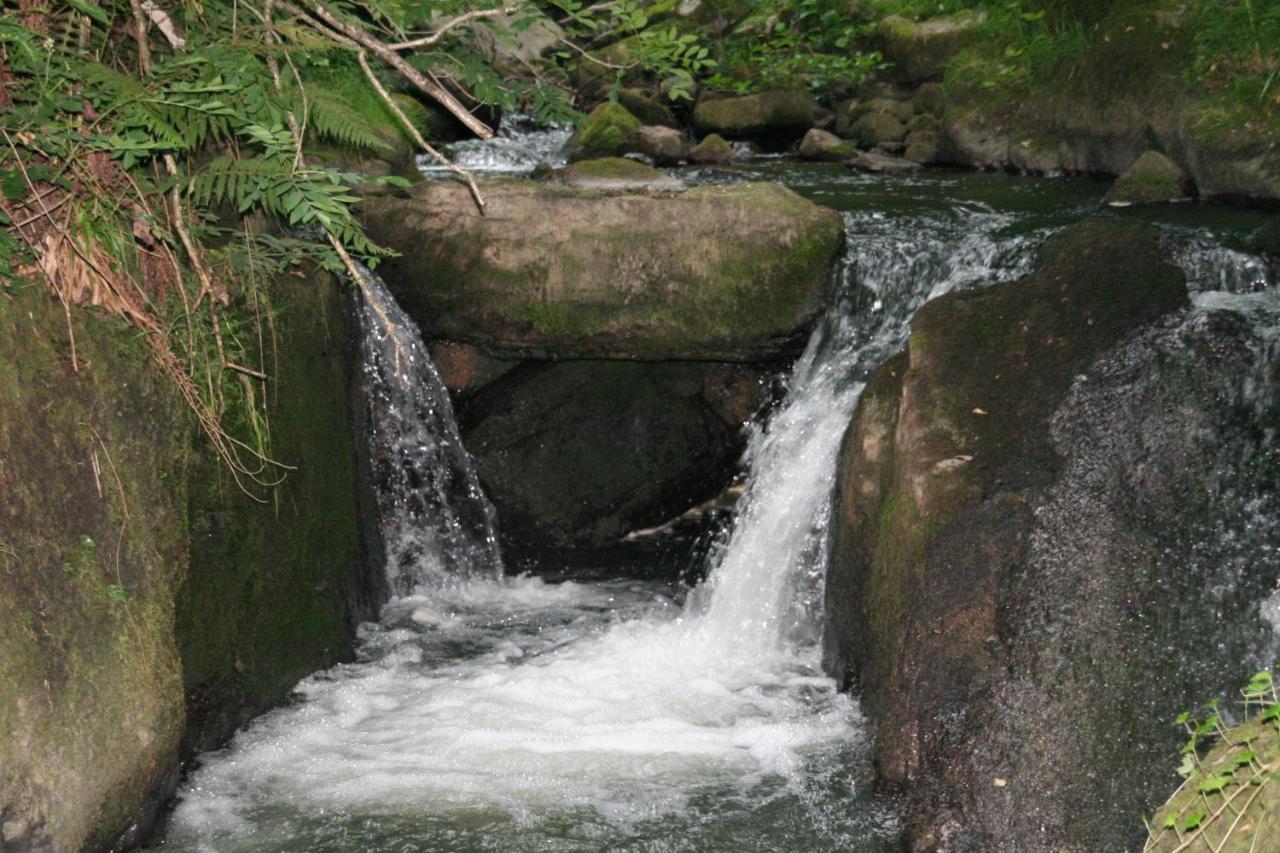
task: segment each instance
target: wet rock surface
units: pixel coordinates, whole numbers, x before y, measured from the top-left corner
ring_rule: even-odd
[[[1278,561],[1241,558],[1255,539],[1258,501],[1274,501],[1275,455],[1263,454],[1258,425],[1276,414],[1244,413],[1243,385],[1258,355],[1247,325],[1229,315],[1186,320],[1183,276],[1163,262],[1154,235],[1139,225],[1076,225],[1045,245],[1040,270],[1021,282],[939,298],[917,313],[908,349],[879,369],[864,393],[843,447],[838,516],[828,581],[828,664],[833,674],[858,682],[865,707],[877,722],[879,775],[908,792],[908,841],[916,850],[1094,850],[1141,842],[1141,820],[1173,788],[1177,736],[1167,721],[1214,683],[1228,689],[1256,631],[1256,602],[1275,582]],[[1219,595],[1221,611],[1244,615],[1230,632],[1202,602],[1208,594]]]

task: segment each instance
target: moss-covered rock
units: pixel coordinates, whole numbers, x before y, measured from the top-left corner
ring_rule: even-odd
[[[643,363],[608,361],[573,361],[550,364],[526,363],[483,388],[459,408],[466,445],[475,458],[485,490],[499,510],[504,538],[523,548],[578,548],[605,545],[634,530],[654,526],[717,494],[726,484],[742,450],[740,422],[728,422],[717,413],[712,384],[724,385],[725,374],[759,405],[765,397],[760,370],[700,363]]]
[[[46,292],[32,288],[0,298],[0,517],[0,828],[2,849],[70,851],[110,847],[173,781],[184,715],[181,673],[173,635],[173,595],[187,568],[186,487],[191,426],[176,395],[156,369],[144,343],[115,324],[72,308],[69,322]],[[76,361],[72,363],[68,321],[75,337]]]
[[[917,114],[925,114],[937,117],[943,115],[945,111],[945,92],[941,83],[931,82],[920,86],[912,95],[912,106]]]
[[[701,101],[693,112],[693,126],[701,134],[718,134],[731,139],[762,139],[784,141],[797,139],[814,124],[814,114],[812,102],[807,92],[771,91],[746,96]]]
[[[906,146],[903,155],[903,159],[922,164],[937,162],[939,153],[938,136],[935,132],[918,131],[908,135],[905,141]]]
[[[482,183],[487,215],[481,216],[463,185],[432,181],[407,193],[368,199],[364,216],[373,237],[403,253],[380,268],[391,289],[428,336],[474,343],[500,355],[666,359],[759,360],[792,353],[822,308],[832,266],[844,239],[840,216],[772,183],[699,188],[672,195],[618,194],[520,182]]]
[[[732,145],[728,141],[718,134],[709,134],[689,151],[689,160],[693,163],[701,165],[724,165],[731,164],[736,161],[737,157]]]
[[[630,113],[646,125],[675,128],[679,125],[669,106],[656,98],[651,96],[641,89],[631,88],[623,88],[618,93],[618,102]]]
[[[73,306],[69,318],[43,290],[33,288],[0,298],[0,488],[5,497],[0,514],[0,847],[6,850],[95,850],[136,843],[172,787],[181,747],[214,746],[250,713],[282,700],[297,679],[350,653],[355,619],[371,612],[357,593],[356,488],[347,415],[348,362],[336,283],[287,279],[274,288],[277,369],[270,384],[272,455],[296,467],[268,505],[256,504],[232,484],[227,470],[213,459],[170,379],[161,373],[144,339],[114,321]],[[67,323],[75,334],[74,363]]]
[[[1164,203],[1189,199],[1191,195],[1190,181],[1181,168],[1167,156],[1155,151],[1147,151],[1115,182],[1105,197],[1105,202],[1112,206],[1126,206],[1138,204]]]
[[[654,190],[678,191],[685,188],[683,183],[667,174],[635,160],[618,157],[609,157],[590,160],[583,160],[554,171],[547,177],[548,181],[579,189],[589,189],[623,191]]]
[[[949,15],[930,19],[917,23],[896,15],[883,19],[874,32],[875,39],[885,57],[892,65],[893,72],[900,81],[919,82],[940,78],[950,59],[973,41],[982,18],[982,13],[966,10]]]
[[[593,109],[572,135],[567,144],[570,160],[590,159],[621,156],[626,150],[626,143],[631,134],[642,126],[640,121],[619,104],[606,101]]]
[[[847,159],[856,152],[852,145],[834,134],[817,128],[814,128],[807,132],[800,145],[798,150],[801,157],[807,160],[837,162]]]
[[[1184,701],[1230,671],[1243,654],[1208,607],[1196,610],[1206,587],[1219,583],[1208,569],[1220,555],[1196,527],[1216,503],[1202,488],[1224,464],[1244,492],[1271,489],[1269,471],[1221,444],[1225,436],[1249,442],[1252,429],[1219,403],[1252,357],[1236,323],[1223,327],[1158,322],[1188,302],[1182,274],[1162,260],[1158,234],[1144,226],[1110,220],[1074,226],[1045,244],[1039,270],[1022,281],[940,297],[917,312],[906,352],[881,367],[867,387],[843,444],[833,549],[826,590],[828,664],[835,675],[858,683],[862,704],[877,723],[877,766],[884,780],[907,787],[909,843],[919,849],[1030,849],[1093,850],[1129,846],[1142,831],[1139,818],[1169,791],[1159,769],[1176,751],[1168,721]],[[1273,583],[1280,561],[1270,560],[1230,592],[1240,613]]]
[[[854,121],[866,114],[875,113],[881,113],[891,116],[901,123],[905,124],[910,121],[915,114],[915,109],[909,101],[883,97],[861,101],[853,113]]]
[[[907,134],[919,132],[939,132],[941,128],[941,122],[936,116],[925,113],[914,116],[905,126]]]
[[[906,132],[902,123],[889,114],[880,112],[868,112],[854,122],[850,129],[850,137],[864,148],[873,148],[882,144],[902,141]]]
[[[335,277],[318,273],[308,278],[283,278],[272,286],[271,298],[276,312],[274,350],[266,355],[275,366],[268,412],[273,457],[292,468],[265,504],[250,500],[239,490],[226,467],[203,448],[194,455],[187,511],[191,536],[190,569],[176,596],[176,632],[189,718],[184,746],[188,753],[216,747],[249,718],[281,701],[301,677],[350,657],[356,623],[376,614],[381,579],[379,553],[362,543],[357,525],[356,441],[348,401],[352,364],[350,315]]]

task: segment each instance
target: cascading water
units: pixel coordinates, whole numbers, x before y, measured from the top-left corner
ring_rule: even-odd
[[[469,579],[502,576],[493,508],[483,493],[474,466],[462,443],[447,391],[412,320],[398,306],[378,277],[364,270],[359,309],[364,392],[367,409],[368,439],[380,525],[386,551],[386,567],[389,589],[399,595]]]
[[[374,281],[375,300],[365,306],[372,388],[383,475],[394,487],[382,506],[398,592],[377,625],[364,626],[359,662],[314,675],[298,685],[299,702],[260,719],[193,773],[168,826],[164,846],[183,850],[560,849],[694,850],[698,849],[887,850],[897,842],[895,811],[868,792],[869,750],[858,707],[820,672],[820,608],[830,501],[839,443],[866,378],[904,342],[912,314],[925,300],[948,291],[1017,277],[1028,269],[1040,239],[1076,211],[1031,215],[1019,206],[953,200],[947,184],[945,203],[912,202],[892,215],[860,198],[845,206],[849,246],[833,306],[790,375],[785,401],[750,439],[748,484],[733,530],[711,556],[709,578],[682,602],[679,588],[655,582],[549,583],[526,577],[494,581],[486,568],[466,584],[422,583],[463,567],[493,565],[491,529],[450,501],[478,495],[444,396],[416,334]],[[461,518],[419,539],[417,522],[437,510]],[[421,389],[404,398],[395,380],[406,364],[414,364]],[[421,448],[432,451],[425,468],[412,463]]]

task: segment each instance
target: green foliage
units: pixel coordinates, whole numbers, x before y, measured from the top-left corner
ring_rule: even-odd
[[[770,89],[810,88],[816,92],[842,94],[837,90],[858,84],[882,64],[879,53],[866,47],[865,42],[873,26],[869,19],[855,20],[847,14],[848,3],[840,0],[795,0],[788,2],[773,0],[755,0],[750,5],[751,23],[721,41],[720,48],[724,72],[707,80],[713,88],[743,94]]]
[[[271,278],[309,264],[341,271],[348,256],[371,267],[388,253],[369,240],[355,214],[356,186],[406,182],[401,178],[371,178],[307,163],[304,146],[317,141],[381,154],[405,134],[378,88],[396,91],[399,80],[389,73],[375,85],[365,76],[347,35],[337,35],[316,17],[268,6],[260,0],[161,5],[173,26],[152,25],[141,45],[132,8],[126,0],[71,0],[0,17],[0,295],[27,281],[44,283],[67,304],[88,304],[146,334],[159,365],[173,380],[216,448],[238,476],[260,486],[272,483],[263,401],[264,364],[249,363],[271,315],[264,285]],[[444,79],[465,99],[559,119],[569,110],[566,95],[536,81],[507,79],[472,48],[473,24],[453,27],[410,61],[429,75]],[[344,25],[386,45],[409,40],[438,25],[438,17],[474,10],[473,3],[389,0],[355,3],[339,0],[326,6]],[[424,111],[408,100],[401,107],[422,118]]]
[[[640,70],[659,79],[670,100],[691,100],[696,78],[716,67],[717,63],[696,33],[684,32],[671,25],[652,26],[648,14],[636,0],[623,0],[607,5],[608,17],[600,17],[599,12],[604,11],[575,0],[553,0],[554,5],[567,17],[572,35],[589,38],[594,34],[606,34],[611,42],[625,42],[629,61],[613,70],[612,99],[623,85],[628,72]],[[574,60],[572,53],[561,51],[556,55],[563,60]],[[588,57],[580,61],[593,62]]]
[[[1208,127],[1254,127],[1266,134],[1280,132],[1280,4],[1266,0],[1202,0],[1190,22],[1193,39],[1193,59],[1187,77],[1207,90],[1209,101],[1201,118]]]

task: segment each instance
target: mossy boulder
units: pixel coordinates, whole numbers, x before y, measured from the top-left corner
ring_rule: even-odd
[[[945,94],[942,84],[934,82],[930,82],[922,85],[913,93],[911,102],[916,114],[928,114],[936,117],[945,114]]]
[[[570,161],[577,160],[619,156],[625,153],[627,140],[643,123],[619,104],[606,101],[593,109],[571,136],[567,144],[567,149]]]
[[[367,540],[358,523],[361,478],[357,465],[362,401],[349,399],[356,393],[352,317],[343,287],[333,275],[317,272],[307,277],[283,277],[270,288],[275,333],[271,351],[263,355],[275,364],[267,413],[273,457],[290,468],[287,476],[258,503],[243,494],[225,466],[200,444],[193,455],[186,511],[192,542],[189,570],[175,597],[175,629],[187,700],[186,754],[217,747],[246,721],[283,700],[304,675],[351,658],[355,625],[376,615],[384,585],[380,542]]]
[[[1155,151],[1147,151],[1127,170],[1116,181],[1106,195],[1105,202],[1111,206],[1127,206],[1139,204],[1165,203],[1190,199],[1193,190],[1190,181],[1181,167],[1167,156]]]
[[[875,30],[874,38],[897,79],[906,82],[922,82],[940,78],[948,63],[955,55],[974,41],[979,26],[983,19],[982,13],[966,10],[949,15],[930,19],[917,23],[900,16],[890,16],[882,20]]]
[[[854,122],[850,129],[850,136],[862,148],[874,148],[885,143],[899,142],[903,140],[906,130],[902,123],[889,114],[880,112],[868,112]]]
[[[428,336],[473,343],[497,355],[750,361],[792,354],[822,309],[832,268],[844,238],[840,216],[772,183],[699,188],[676,194],[622,194],[516,181],[482,182],[487,209],[482,217],[463,185],[441,181],[423,184],[406,193],[369,198],[364,209],[367,226],[376,240],[403,253],[379,268],[398,300]]]
[[[905,125],[905,129],[908,134],[919,132],[938,132],[941,128],[941,121],[934,115],[923,113],[915,116]]]
[[[731,143],[718,134],[709,134],[690,150],[689,155],[690,162],[700,165],[725,165],[734,163],[737,159],[736,153]]]
[[[1249,325],[1227,315],[1184,321],[1179,312],[1188,301],[1182,274],[1162,258],[1159,234],[1146,226],[1108,220],[1072,226],[1044,245],[1038,270],[1021,281],[940,297],[917,312],[906,350],[874,373],[842,446],[833,547],[827,582],[827,662],[832,674],[858,684],[863,707],[876,722],[877,768],[885,781],[906,788],[908,842],[915,849],[1031,849],[1094,850],[1141,846],[1142,822],[1177,782],[1167,769],[1176,760],[1178,733],[1167,721],[1189,704],[1240,677],[1236,669],[1263,626],[1255,608],[1280,575],[1280,559],[1263,550],[1245,576],[1221,565],[1251,527],[1255,504],[1276,512],[1276,463],[1248,453],[1280,412],[1244,417],[1224,401],[1259,362]],[[1209,483],[1229,481],[1240,503],[1225,507]],[[1240,625],[1222,625],[1219,606],[1239,615]],[[1204,606],[1210,588],[1232,602]]]
[[[646,125],[676,128],[679,124],[669,106],[665,103],[640,89],[632,88],[623,88],[618,93],[618,103],[623,106],[626,110]]]
[[[938,136],[935,132],[918,131],[908,135],[905,141],[905,147],[903,158],[910,161],[922,164],[937,162],[939,149],[938,142]]]
[[[153,810],[174,780],[184,716],[181,670],[173,634],[173,596],[187,569],[186,480],[191,429],[176,394],[159,373],[141,339],[76,307],[65,320],[60,305],[42,289],[28,288],[0,298],[0,488],[5,496],[0,514],[0,832],[4,851],[108,849],[148,810]],[[76,339],[76,362],[72,362],[68,323]]]
[[[847,159],[856,152],[853,146],[834,134],[817,128],[813,128],[807,132],[799,147],[798,152],[801,157],[807,160],[837,162]]]
[[[861,101],[852,115],[855,121],[862,116],[871,113],[881,113],[891,116],[904,125],[911,120],[915,113],[915,109],[909,101],[883,97]]]
[[[579,189],[589,189],[622,191],[655,190],[678,191],[686,188],[683,183],[667,174],[635,160],[618,157],[596,159],[580,161],[554,171],[547,177],[548,181]]]
[[[701,134],[718,134],[731,139],[760,139],[776,141],[790,141],[798,138],[814,125],[814,113],[812,101],[807,93],[796,91],[771,91],[745,96],[701,101],[693,112],[693,126]]]
[[[635,530],[657,525],[718,494],[728,482],[742,449],[741,424],[722,417],[717,400],[726,383],[737,388],[758,406],[764,399],[763,373],[755,368],[704,363],[596,361],[523,364],[483,388],[459,407],[464,440],[475,459],[486,492],[498,507],[504,537],[520,552],[530,549],[574,549],[607,545]]]

